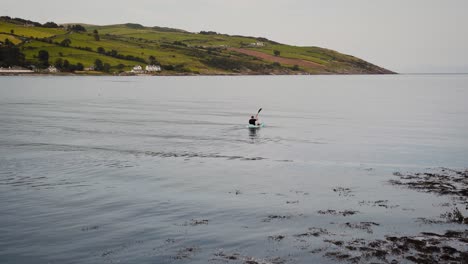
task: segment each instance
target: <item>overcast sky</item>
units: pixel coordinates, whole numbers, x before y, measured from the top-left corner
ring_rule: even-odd
[[[212,30],[222,33],[265,37],[282,43],[303,46],[319,46],[359,57],[377,65],[402,73],[427,72],[468,72],[468,0],[302,0],[143,0],[128,1],[65,0],[1,0],[0,11],[1,15],[24,18],[41,22],[53,21],[59,23],[79,22],[99,25],[132,22],[150,26],[165,26],[183,29],[194,32],[205,30]]]

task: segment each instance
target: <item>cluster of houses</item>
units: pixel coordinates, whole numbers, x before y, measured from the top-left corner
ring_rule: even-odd
[[[130,72],[131,73],[137,74],[152,73],[159,72],[162,70],[161,66],[157,65],[147,65],[144,70],[143,67],[140,65],[135,65]],[[95,69],[94,65],[89,67],[84,68],[85,71],[94,71]]]
[[[131,72],[137,74],[148,73],[152,73],[159,72],[162,70],[160,65],[147,65],[144,70],[142,67],[143,66],[137,65],[136,66],[135,65],[131,71]]]
[[[0,67],[0,73],[31,73],[35,72],[26,68],[14,66],[15,67],[10,67],[6,68]]]
[[[60,71],[54,66],[50,66],[47,68],[47,72],[52,73],[56,73]]]
[[[152,73],[159,72],[162,70],[161,66],[157,65],[147,65],[144,70],[143,67],[139,65],[135,65],[130,72],[133,73],[137,74]],[[56,73],[60,71],[55,67],[53,66],[49,66],[46,71],[50,73]],[[89,67],[83,69],[86,71],[94,71],[95,69],[94,65]]]
[[[241,46],[246,47],[256,48],[257,47],[264,47],[267,45],[263,42],[252,42],[252,43],[245,44],[247,43],[241,43]],[[197,47],[205,49],[211,48],[226,49],[230,47],[229,45],[211,45],[209,46],[204,45],[200,46],[194,46]]]
[[[32,66],[33,70],[21,67],[15,66],[12,67],[5,68],[1,67],[0,68],[0,73],[30,73],[39,72],[39,70]],[[60,71],[56,68],[57,67],[52,66],[50,66],[44,71],[50,73],[56,73]]]
[[[253,42],[255,43],[251,43],[246,46],[250,47],[264,47],[265,45],[265,43],[261,42]]]
[[[152,73],[161,72],[162,68],[158,65],[148,65],[144,68],[140,65],[135,65],[130,72],[130,73],[139,74]],[[32,73],[36,71],[32,70],[26,68],[14,66],[15,67],[10,67],[6,68],[0,67],[0,73]],[[60,70],[56,68],[57,67],[50,65],[45,71],[45,72],[52,73],[56,73],[60,72]],[[92,71],[96,70],[94,66],[91,66],[83,69],[86,71]]]

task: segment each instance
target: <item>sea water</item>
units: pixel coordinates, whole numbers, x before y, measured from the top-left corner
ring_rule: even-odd
[[[377,239],[389,234],[416,234],[421,231],[448,228],[422,225],[414,220],[420,217],[438,217],[442,209],[438,205],[450,199],[388,185],[393,172],[422,172],[441,167],[462,169],[468,166],[468,75],[366,75],[360,76],[283,76],[201,77],[0,77],[0,263],[226,263],[241,263],[248,259],[273,263],[275,259],[289,263],[334,262],[321,254],[310,253],[315,249],[328,246],[321,238],[299,239],[294,236],[313,228],[324,228],[345,240],[359,237]],[[344,228],[343,222],[371,221],[380,224],[370,233]],[[262,107],[259,117],[266,127],[257,130],[247,129],[248,119]],[[331,210],[357,210],[356,214],[348,217],[324,215],[317,212]],[[389,207],[365,206],[376,200],[388,200]],[[235,255],[237,259],[222,259],[223,254]],[[280,242],[271,238],[285,236]]]

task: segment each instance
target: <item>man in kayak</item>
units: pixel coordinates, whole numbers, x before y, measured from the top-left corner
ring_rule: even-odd
[[[261,108],[260,108],[255,116],[256,117],[252,116],[251,117],[249,120],[249,125],[253,125],[255,126],[260,125],[260,122],[258,122],[258,116],[260,112],[263,109]]]
[[[249,121],[249,124],[252,125],[257,125],[258,115],[256,116],[255,117],[253,116],[252,115]]]

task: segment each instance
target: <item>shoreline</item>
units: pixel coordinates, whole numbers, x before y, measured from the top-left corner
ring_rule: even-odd
[[[123,74],[91,73],[0,73],[0,77],[3,76],[85,76],[98,76],[107,77],[111,76],[116,77],[166,77],[171,76],[175,77],[180,76],[195,76],[193,77],[202,76],[348,76],[371,75],[402,75],[399,73],[360,73],[328,74],[307,74],[303,73],[297,74],[257,74],[253,73],[247,74],[240,73],[226,74],[192,74],[188,73],[172,74]]]

